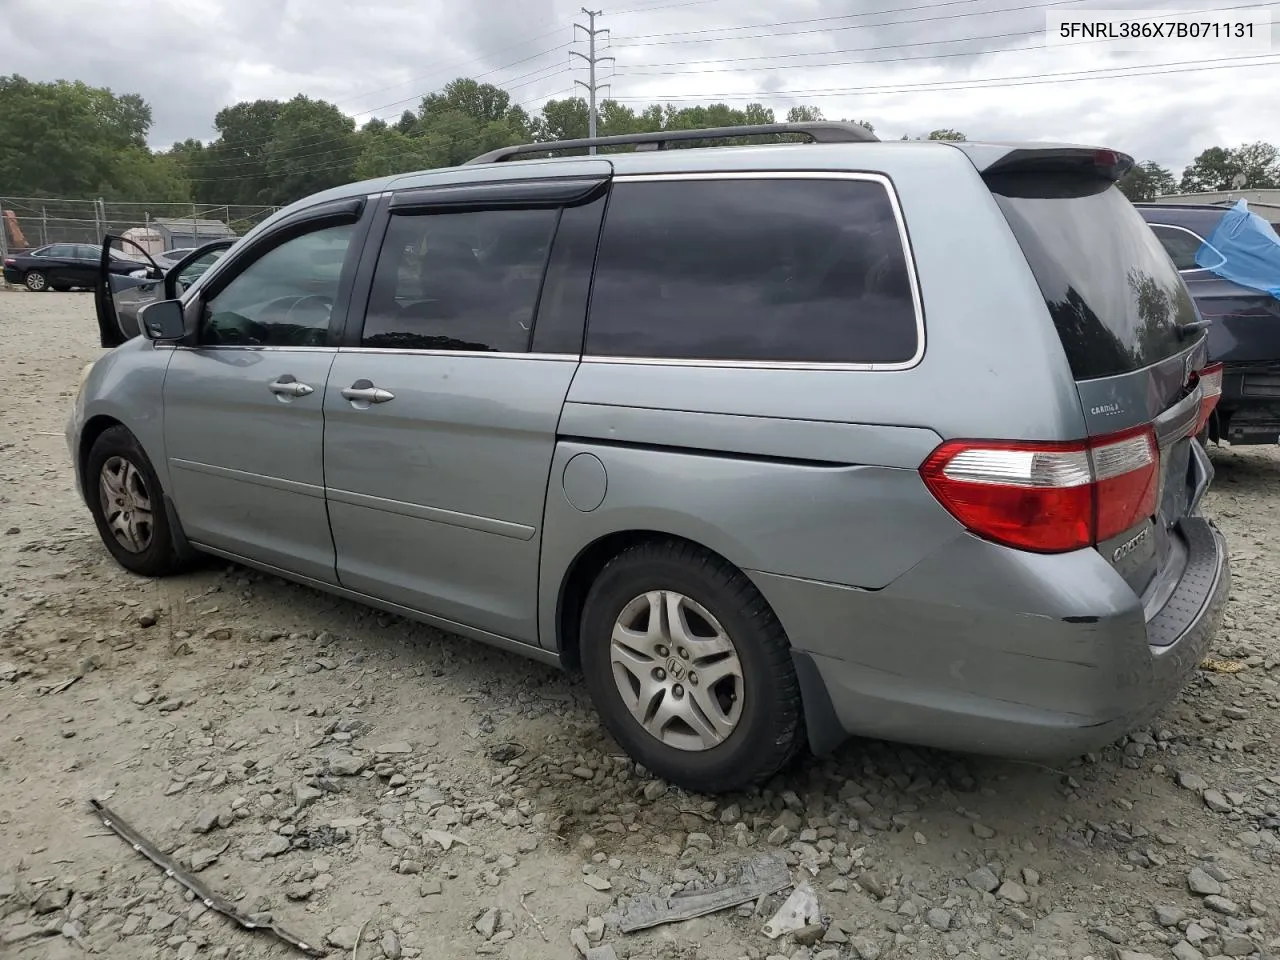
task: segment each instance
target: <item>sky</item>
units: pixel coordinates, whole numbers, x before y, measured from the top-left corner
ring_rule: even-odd
[[[1064,140],[1109,146],[1171,168],[1176,175],[1204,148],[1280,138],[1280,5],[1214,0],[1100,2],[1090,0],[705,0],[597,0],[600,54],[614,59],[599,66],[600,93],[639,108],[656,101],[684,106],[719,101],[742,107],[755,100],[775,109],[780,120],[794,104],[817,105],[828,119],[868,120],[884,140],[953,127],[973,139]],[[306,95],[335,102],[362,124],[374,116],[393,118],[451,79],[464,75],[503,87],[532,113],[547,99],[585,93],[587,51],[584,12],[570,0],[210,0],[134,0],[105,18],[101,0],[0,0],[0,70],[38,80],[71,79],[142,95],[153,107],[152,147],[161,148],[188,137],[214,138],[213,115],[238,100]],[[1066,13],[1093,9],[1247,15],[1271,13],[1271,52],[1230,51],[1172,39],[1145,52],[1118,51],[1098,41],[1070,46],[1046,45],[1046,11]]]

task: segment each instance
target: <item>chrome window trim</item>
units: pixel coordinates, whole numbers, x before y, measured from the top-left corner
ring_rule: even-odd
[[[240,350],[238,351],[303,352],[337,352],[337,346],[302,346],[238,344],[194,345],[171,344],[167,345],[172,349],[194,352]]]
[[[917,345],[914,355],[906,361],[890,363],[865,363],[808,361],[722,360],[694,358],[663,358],[598,356],[585,353],[585,337],[582,362],[589,363],[659,366],[685,366],[713,368],[882,372],[902,371],[914,368],[922,362],[926,349],[926,337],[923,305],[916,264],[899,198],[890,177],[882,173],[814,170],[754,170],[742,171],[653,173],[615,175],[614,183],[702,180],[772,180],[776,179],[849,180],[878,183],[888,196],[904,252],[914,308]]]
[[[566,362],[577,362],[582,358],[577,354],[569,354],[526,352],[453,350],[433,349],[390,348],[345,346],[338,348],[340,353],[423,356],[456,358],[465,357],[500,359],[515,359]]]
[[[1159,227],[1179,231],[1193,237],[1201,244],[1210,248],[1225,262],[1226,258],[1219,250],[1194,231],[1181,225],[1149,221],[1148,226],[1153,228]],[[1179,274],[1183,274],[1208,269],[1203,267],[1196,266],[1191,268],[1179,269]]]
[[[277,352],[324,352],[361,354],[425,356],[454,358],[465,357],[500,359],[516,359],[561,362],[577,362],[582,358],[577,354],[537,353],[533,352],[502,352],[424,349],[333,346],[231,345],[215,345],[195,346],[153,343],[159,349],[174,349],[193,352],[239,350],[244,351]]]

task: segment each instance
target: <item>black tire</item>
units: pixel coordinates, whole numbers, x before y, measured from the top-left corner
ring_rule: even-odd
[[[654,541],[627,548],[604,567],[589,591],[582,616],[580,651],[585,682],[607,730],[631,757],[658,776],[678,786],[700,793],[719,793],[744,789],[770,779],[791,761],[805,742],[800,690],[787,637],[770,607],[745,575],[725,561],[693,545],[675,541]],[[632,714],[614,678],[610,650],[614,624],[632,600],[654,590],[676,591],[702,607],[722,625],[741,663],[742,707],[735,727],[722,741],[708,748],[692,750],[671,746],[646,730]]]
[[[131,572],[148,577],[162,577],[178,572],[183,565],[175,547],[160,482],[151,462],[132,433],[123,426],[114,426],[104,431],[93,443],[85,464],[85,490],[88,503],[103,544],[120,565]],[[150,507],[144,544],[142,535],[143,524],[137,524],[139,550],[132,549],[114,532],[112,524],[117,509],[114,503],[103,503],[103,472],[108,466],[135,498],[128,505],[135,507],[145,498]],[[134,516],[142,513],[135,509]]]
[[[46,276],[41,270],[30,270],[24,276],[24,283],[28,290],[35,292],[45,292],[51,289]]]

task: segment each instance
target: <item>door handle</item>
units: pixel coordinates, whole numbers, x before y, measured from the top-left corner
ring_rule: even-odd
[[[354,403],[384,403],[394,399],[394,394],[385,389],[375,387],[369,380],[358,380],[352,385],[341,390],[341,395],[346,399]]]
[[[283,375],[276,380],[268,384],[268,389],[275,394],[282,397],[301,397],[309,395],[314,392],[313,388],[307,384],[296,380],[292,375]]]

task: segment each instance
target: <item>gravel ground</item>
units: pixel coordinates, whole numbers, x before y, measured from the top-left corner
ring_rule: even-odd
[[[1218,477],[1206,508],[1229,534],[1236,582],[1215,657],[1155,725],[1102,752],[1053,769],[858,741],[829,761],[809,762],[755,794],[712,799],[673,791],[635,767],[603,733],[580,686],[546,667],[220,562],[181,578],[155,583],[128,576],[109,559],[73,489],[62,433],[80,365],[98,354],[90,295],[0,291],[0,392],[0,571],[0,957],[283,958],[302,955],[267,933],[244,930],[207,908],[96,821],[87,798],[98,797],[241,910],[270,916],[337,957],[467,957],[704,960],[836,960],[879,957],[1148,958],[1280,956],[1280,578],[1280,457],[1273,449],[1215,449]],[[762,929],[788,891],[709,916],[631,934],[618,931],[619,898],[701,889],[733,878],[739,863],[773,850],[786,858],[794,880],[817,895],[819,922],[773,940]]]

